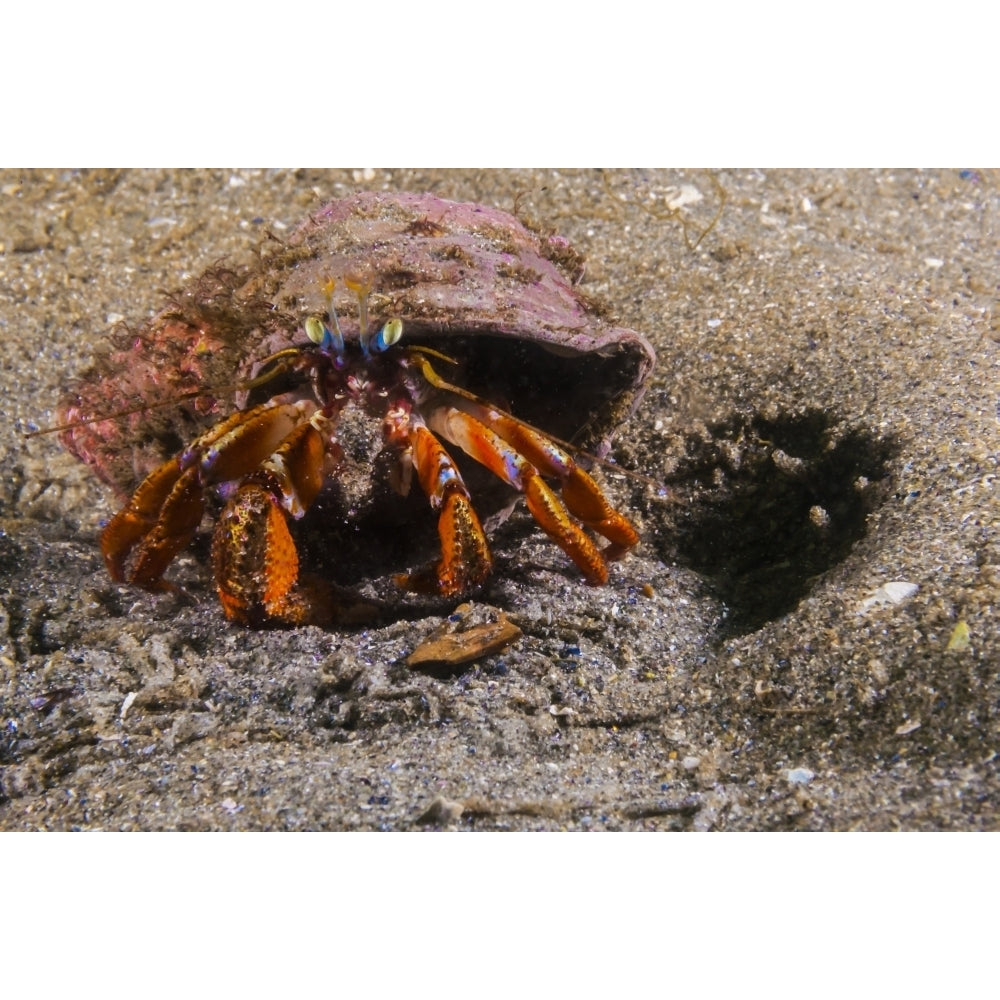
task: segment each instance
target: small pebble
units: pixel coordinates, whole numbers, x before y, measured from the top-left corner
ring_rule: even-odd
[[[952,632],[945,650],[954,651],[963,651],[969,648],[971,641],[970,629],[964,620],[958,622],[955,626]]]
[[[460,818],[464,810],[464,805],[459,802],[449,800],[439,795],[431,803],[426,811],[417,818],[416,823],[424,825],[446,825]]]
[[[811,782],[815,776],[814,772],[804,767],[799,767],[788,770],[786,777],[790,784],[807,784]]]
[[[914,595],[919,591],[919,584],[907,581],[890,581],[871,592],[861,603],[860,609],[864,611],[874,606],[893,605],[900,604]]]
[[[809,511],[809,518],[815,527],[823,529],[829,528],[830,524],[830,515],[824,508],[818,505],[813,505]]]
[[[675,210],[687,205],[696,203],[703,200],[703,196],[696,186],[688,184],[668,187],[664,193],[664,201],[669,209]]]

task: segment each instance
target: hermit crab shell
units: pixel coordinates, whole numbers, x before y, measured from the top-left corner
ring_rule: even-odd
[[[432,347],[457,363],[434,362],[442,377],[505,408],[520,419],[588,453],[606,454],[613,429],[634,410],[656,357],[641,334],[616,326],[576,285],[583,272],[581,257],[559,236],[537,234],[508,213],[487,206],[447,201],[429,194],[363,193],[327,204],[283,241],[271,237],[248,264],[216,266],[172,297],[166,308],[139,329],[119,329],[59,408],[63,444],[125,496],[155,467],[229,412],[249,401],[241,389],[268,355],[305,342],[304,326],[308,316],[326,313],[323,285],[335,281],[334,303],[346,339],[358,338],[358,306],[343,278],[361,273],[372,286],[369,313],[373,326],[398,316],[404,324],[403,343]]]

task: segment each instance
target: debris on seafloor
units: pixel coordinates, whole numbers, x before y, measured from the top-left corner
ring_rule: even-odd
[[[860,602],[858,610],[863,613],[874,607],[901,604],[916,594],[920,589],[918,584],[907,581],[889,581],[870,592],[868,596]]]
[[[416,823],[422,825],[445,826],[459,819],[464,811],[463,803],[450,800],[439,794],[432,802],[427,809],[416,819]]]
[[[971,634],[967,623],[963,619],[955,625],[946,647],[946,651],[963,651],[969,648],[971,644]]]
[[[405,661],[410,668],[436,673],[447,673],[463,665],[499,652],[506,648],[522,635],[521,630],[500,610],[477,608],[470,604],[463,604],[444,622],[427,636]],[[484,609],[490,616],[490,620],[477,621]]]

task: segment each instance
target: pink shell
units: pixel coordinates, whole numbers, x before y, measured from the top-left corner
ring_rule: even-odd
[[[211,269],[176,295],[171,303],[141,329],[116,332],[110,345],[60,405],[60,422],[75,423],[61,438],[67,448],[123,494],[132,490],[145,474],[246,399],[232,391],[266,356],[286,346],[305,343],[304,319],[324,311],[323,280],[363,269],[372,282],[370,313],[374,324],[396,315],[404,321],[404,343],[429,345],[459,360],[460,368],[447,370],[448,379],[486,397],[547,432],[600,455],[607,451],[612,429],[634,410],[655,360],[653,349],[641,334],[613,325],[574,283],[582,273],[582,260],[561,236],[540,236],[503,211],[482,205],[447,201],[428,194],[366,192],[330,203],[304,222],[286,242],[271,241],[249,265]],[[335,302],[346,338],[357,337],[357,303],[339,279]],[[78,421],[133,410],[125,416],[89,423]]]

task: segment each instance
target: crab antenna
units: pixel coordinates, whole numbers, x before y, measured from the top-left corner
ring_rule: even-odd
[[[359,340],[364,356],[368,357],[370,351],[368,325],[368,298],[372,288],[371,281],[365,276],[358,274],[349,274],[344,280],[347,287],[357,294],[359,306]]]
[[[344,354],[344,339],[339,326],[339,322],[333,302],[333,292],[335,288],[335,282],[334,278],[329,278],[324,285],[324,294],[327,304],[329,318],[333,326],[333,331],[327,330],[328,337],[334,348],[334,353],[339,357]]]
[[[345,352],[345,344],[331,296],[336,285],[334,279],[328,278],[322,287],[327,306],[327,313],[332,325],[332,329],[318,317],[312,316],[305,321],[305,331],[310,341],[320,346],[323,351],[333,356],[337,362],[342,362]]]

